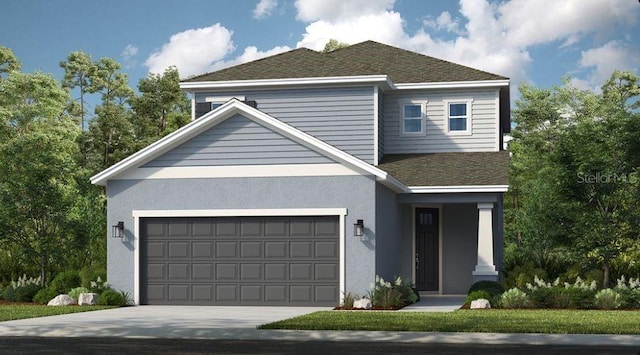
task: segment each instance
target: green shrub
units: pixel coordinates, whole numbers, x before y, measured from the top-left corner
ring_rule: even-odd
[[[33,302],[41,304],[47,304],[47,303],[58,295],[58,292],[52,288],[51,287],[47,287],[47,288],[40,289],[35,295],[33,298]]]
[[[88,293],[91,291],[87,288],[83,287],[77,287],[72,289],[68,292],[68,294],[69,296],[73,298],[76,303],[77,303],[79,295],[82,293]]]
[[[341,306],[345,309],[353,309],[353,307],[355,300],[359,298],[357,295],[350,293],[352,292],[347,292],[349,293],[344,294]]]
[[[500,295],[505,292],[504,288],[500,283],[493,281],[484,280],[480,281],[474,283],[468,290],[467,294],[471,294],[472,292],[481,290],[486,291],[494,298]]]
[[[470,293],[469,293],[465,301],[465,305],[470,305],[472,301],[474,301],[478,299],[487,299],[490,303],[493,308],[495,304],[495,300],[494,298],[488,291],[482,290],[477,290]]]
[[[521,290],[517,288],[511,288],[503,293],[500,297],[498,304],[501,308],[519,309],[526,308],[530,307],[530,302],[529,297],[526,293]]]
[[[41,285],[31,283],[26,285],[17,287],[14,292],[15,302],[32,302],[34,297],[41,288]]]
[[[621,296],[615,291],[611,289],[607,288],[608,289],[603,289],[598,292],[595,296],[595,300],[594,305],[595,303],[596,308],[606,310],[612,310],[620,308],[621,304],[622,304],[621,300]]]
[[[372,288],[368,293],[368,297],[371,301],[373,306],[381,307],[387,309],[396,309],[416,302],[420,296],[415,291],[411,283],[404,283],[400,277],[397,277],[393,283],[385,281],[381,276],[376,276],[376,280]]]
[[[59,294],[65,294],[74,288],[81,286],[81,279],[77,271],[70,270],[70,271],[61,272],[51,281],[50,287],[55,290]]]
[[[115,290],[111,288],[108,288],[101,293],[98,299],[98,305],[126,306],[129,302],[128,295],[124,292]]]
[[[614,289],[621,297],[621,308],[629,309],[640,308],[640,278],[638,279],[630,278],[628,282],[626,280],[624,276],[617,280],[617,285]]]
[[[563,294],[567,295],[568,300],[569,304],[568,304],[567,308],[582,309],[589,309],[593,308],[594,297],[595,295],[595,290],[590,289],[586,288],[568,287],[563,290]]]
[[[96,282],[98,279],[102,280],[106,280],[106,272],[103,270],[92,270],[85,267],[79,273],[81,280],[81,286],[86,288],[91,289],[92,282]]]
[[[4,300],[11,302],[15,302],[15,289],[11,286],[7,286],[4,290],[2,295]]]

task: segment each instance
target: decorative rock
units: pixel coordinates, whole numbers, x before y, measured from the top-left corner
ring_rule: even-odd
[[[367,310],[372,308],[372,304],[370,300],[365,298],[357,300],[355,300],[353,306],[354,309],[367,309]]]
[[[478,299],[471,302],[470,309],[490,309],[491,307],[490,302],[486,299]]]
[[[64,306],[68,305],[75,304],[75,302],[72,297],[66,294],[62,294],[57,296],[53,299],[46,305],[51,306]]]
[[[78,297],[78,305],[95,305],[97,304],[98,296],[100,296],[96,293],[81,293]]]

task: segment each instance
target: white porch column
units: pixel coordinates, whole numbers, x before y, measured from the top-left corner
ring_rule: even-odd
[[[495,268],[493,254],[493,234],[492,217],[493,203],[477,203],[478,213],[478,247],[477,264],[472,274],[473,276],[474,282],[480,280],[497,280],[498,273]]]

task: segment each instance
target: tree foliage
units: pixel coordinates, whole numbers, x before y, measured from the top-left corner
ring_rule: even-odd
[[[345,48],[350,46],[350,44],[338,41],[339,40],[334,39],[330,39],[326,44],[322,52],[324,53],[328,53],[338,49]]]

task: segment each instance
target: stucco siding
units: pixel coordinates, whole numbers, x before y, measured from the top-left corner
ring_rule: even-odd
[[[146,164],[142,167],[202,166],[242,165],[295,164],[332,163],[333,161],[306,147],[264,127],[253,121],[240,115],[235,115]]]
[[[373,89],[370,85],[366,87],[340,88],[326,88],[289,90],[265,90],[210,92],[196,93],[196,102],[202,102],[215,97],[227,97],[242,96],[249,101],[256,101],[258,109],[300,130],[326,142],[367,162],[373,163],[373,114],[374,110]]]
[[[288,209],[311,208],[346,208],[348,213],[345,219],[345,268],[346,272],[345,289],[360,294],[365,294],[375,276],[376,225],[372,222],[366,226],[366,239],[353,238],[353,225],[358,218],[367,221],[375,221],[375,178],[362,176],[340,176],[335,177],[257,178],[183,179],[133,180],[111,180],[107,185],[108,204],[107,209],[107,224],[112,225],[124,220],[125,226],[125,239],[108,238],[108,262],[107,269],[109,283],[115,288],[134,294],[134,221],[132,215],[133,210],[199,210],[222,209]]]
[[[443,217],[442,215],[443,226],[442,231],[443,235],[442,286],[442,292],[446,294],[466,294],[473,281],[472,276],[473,271],[477,262],[477,247],[478,217],[477,204],[446,204],[443,208]]]
[[[382,185],[377,183],[376,192],[376,219],[375,221],[377,234],[376,237],[376,273],[381,276],[386,280],[390,280],[395,277],[402,276],[403,280],[410,280],[411,275],[404,272],[404,260],[406,248],[411,248],[411,244],[403,238],[402,213],[401,207],[397,202],[396,194]]]
[[[485,90],[465,91],[459,90],[431,92],[415,91],[399,93],[393,92],[384,96],[384,154],[480,151],[498,151],[499,93],[497,89],[487,89]],[[447,133],[448,127],[446,101],[471,100],[471,117],[472,124],[471,135],[451,135]],[[426,102],[426,119],[425,134],[408,136],[401,133],[401,103],[408,100],[419,102]]]

